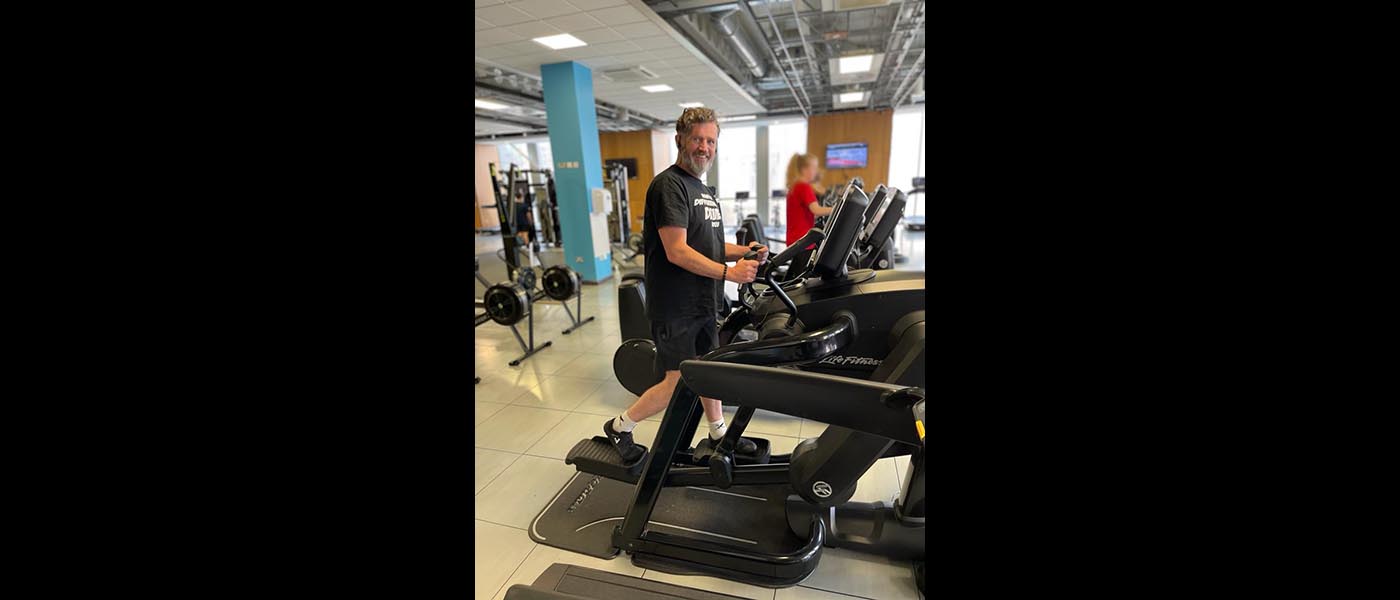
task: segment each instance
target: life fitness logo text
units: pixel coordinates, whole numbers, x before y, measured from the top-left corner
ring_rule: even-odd
[[[855,356],[831,356],[819,361],[819,364],[829,364],[843,366],[873,366],[878,367],[883,361],[879,359]]]

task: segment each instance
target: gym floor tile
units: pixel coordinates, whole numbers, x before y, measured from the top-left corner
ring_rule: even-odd
[[[521,394],[509,402],[514,406],[529,406],[537,408],[546,408],[565,411],[572,411],[590,394],[602,386],[602,380],[554,375],[542,378],[538,386]]]
[[[551,338],[553,343],[549,351],[558,350],[569,353],[584,354],[590,353],[598,343],[597,337],[588,337],[581,328],[568,335],[556,335]],[[591,322],[588,326],[594,325]]]
[[[632,564],[630,558],[623,552],[609,561],[541,544],[536,544],[535,548],[491,600],[503,600],[510,586],[517,584],[531,584],[552,564],[563,563],[636,577],[642,577],[645,570]]]
[[[818,437],[824,432],[828,425],[827,424],[811,420],[803,419],[801,430],[799,437],[805,439]]]
[[[542,376],[555,374],[558,370],[583,354],[579,352],[571,352],[561,348],[550,347],[530,357],[515,367],[509,367],[507,363],[518,355],[519,350],[518,343],[516,349],[517,353],[510,358],[504,358],[500,362],[501,367],[510,370],[530,371]]]
[[[857,483],[857,489],[851,500],[857,502],[876,502],[881,501],[892,506],[899,491],[899,482],[894,465],[894,458],[879,459],[861,476]]]
[[[902,486],[905,477],[910,467],[912,459],[912,456],[903,456],[892,459],[895,463],[896,472],[899,480]]]
[[[584,399],[582,403],[572,410],[576,413],[584,413],[614,418],[636,401],[637,397],[625,388],[614,379],[602,382],[601,386]]]
[[[518,454],[480,448],[474,448],[474,461],[475,485],[474,494],[478,494],[522,455]]]
[[[474,520],[474,547],[475,553],[474,584],[474,598],[488,600],[501,586],[527,557],[535,545],[524,530],[507,527],[478,520]]]
[[[665,582],[704,590],[712,592],[728,594],[758,600],[773,600],[776,590],[707,576],[694,576],[676,575],[648,569],[644,575],[644,579]]]
[[[479,400],[475,401],[475,412],[474,427],[479,425],[487,419],[509,405],[502,403]]]
[[[479,369],[475,375],[483,378],[480,384],[474,384],[475,402],[489,402],[507,404],[529,391],[537,387],[543,377],[532,371],[515,371],[503,369],[496,369],[483,372]]]
[[[616,380],[612,362],[613,358],[612,353],[586,353],[558,370],[555,375],[582,378],[600,381]]]
[[[770,444],[770,454],[790,454],[792,451],[802,440],[798,438],[792,437],[773,435],[762,435],[763,438],[769,440]]]
[[[542,458],[526,455],[520,457],[475,497],[475,517],[482,520],[525,530],[545,506],[553,499],[576,472],[575,468],[564,464],[562,460]]]
[[[800,585],[776,590],[775,600],[852,600],[852,596],[843,594],[839,594],[806,587]]]
[[[838,548],[824,548],[817,569],[801,585],[805,587],[852,595],[875,600],[918,600],[919,594],[913,573],[913,564],[909,561],[896,561],[882,557]]]
[[[475,428],[475,446],[508,452],[521,453],[537,442],[551,429],[570,414],[566,412],[525,406],[507,406]]]
[[[802,418],[790,416],[759,409],[757,409],[745,432],[764,433],[789,437],[801,437]],[[730,417],[726,417],[726,422],[730,421]]]
[[[552,429],[538,442],[526,450],[525,454],[529,455],[563,460],[571,449],[581,440],[595,436],[603,435],[603,425],[608,419],[607,417],[576,412],[571,414]]]

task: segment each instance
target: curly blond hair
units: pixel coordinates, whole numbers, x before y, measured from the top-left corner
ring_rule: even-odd
[[[718,131],[719,127],[716,113],[713,109],[702,107],[693,107],[691,108],[686,108],[676,122],[676,132],[683,137],[689,134],[691,129],[694,125],[711,122],[715,123]]]

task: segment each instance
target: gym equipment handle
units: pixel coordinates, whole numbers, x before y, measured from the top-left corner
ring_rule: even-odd
[[[704,361],[766,365],[792,365],[809,363],[821,359],[854,342],[858,330],[853,314],[845,310],[837,312],[829,326],[793,336],[731,344],[712,351],[699,359]]]
[[[765,264],[759,267],[758,278],[763,280],[773,289],[777,289],[784,303],[793,313],[793,319],[797,318],[795,305],[785,293],[781,293],[781,285],[774,284],[773,280],[777,267],[791,261],[807,247],[813,244],[819,243],[825,238],[825,232],[820,228],[815,227],[801,238],[790,245],[775,257],[771,257]],[[740,302],[747,308],[753,310],[752,304],[746,302],[747,297],[745,293],[746,287],[750,295],[757,295],[752,293],[752,283],[741,284],[739,291]],[[797,276],[788,280],[799,279],[806,273],[798,272]],[[789,266],[789,274],[796,270],[797,265]],[[756,253],[750,252],[745,255],[746,260],[752,253],[756,259]]]
[[[891,396],[922,394],[921,390],[886,383],[791,369],[714,361],[706,359],[694,359],[681,362],[680,369],[684,385],[700,396],[724,399],[739,406],[766,410],[836,425],[914,445],[921,443],[914,427],[909,426],[909,406],[889,404],[886,399]]]

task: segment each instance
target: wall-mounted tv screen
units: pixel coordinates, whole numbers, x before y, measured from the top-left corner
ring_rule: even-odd
[[[843,144],[829,144],[826,148],[826,169],[862,168],[867,166],[867,143],[845,143]]]
[[[636,179],[638,176],[638,167],[636,158],[618,158],[614,159],[604,159],[605,168],[615,163],[621,163],[627,168],[628,174],[628,179]]]

